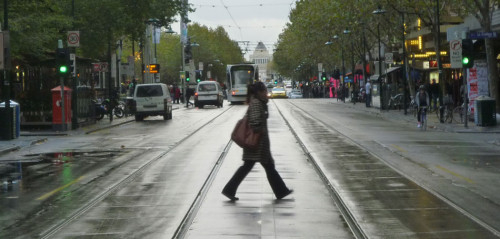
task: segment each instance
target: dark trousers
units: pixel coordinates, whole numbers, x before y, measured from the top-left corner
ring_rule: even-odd
[[[276,197],[279,198],[287,194],[288,194],[289,190],[286,186],[284,182],[278,172],[276,171],[274,163],[260,163],[265,169],[268,181]],[[235,195],[238,187],[243,180],[252,169],[256,162],[254,161],[244,161],[244,164],[240,167],[238,169],[233,176],[226,185],[223,190],[223,193],[230,195]]]
[[[366,96],[366,107],[370,107],[371,105],[371,94],[366,94],[365,98]]]

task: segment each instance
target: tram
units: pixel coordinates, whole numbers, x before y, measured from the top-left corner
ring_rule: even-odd
[[[228,101],[232,104],[244,103],[246,99],[247,93],[247,85],[259,81],[259,77],[258,66],[255,64],[237,64],[233,65],[227,65],[227,81],[226,85],[227,89],[227,97]]]

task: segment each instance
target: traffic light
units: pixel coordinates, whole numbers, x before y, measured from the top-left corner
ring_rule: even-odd
[[[149,73],[150,73],[154,74],[159,73],[160,69],[160,65],[158,64],[150,64],[149,66],[148,64]]]
[[[322,73],[321,77],[322,81],[326,81],[327,77],[325,72],[322,72]]]
[[[187,70],[185,74],[186,74],[186,82],[189,82],[190,80],[190,74]]]
[[[462,64],[463,68],[469,68],[473,67],[474,63],[474,47],[473,43],[471,39],[463,39],[462,42]]]
[[[278,83],[277,78],[275,81],[274,79],[274,84],[277,84]]]
[[[195,75],[196,73],[196,81],[199,82],[201,81],[201,71],[196,71]]]
[[[66,76],[70,71],[69,52],[67,48],[57,48],[56,51],[56,65],[58,74],[62,76]]]

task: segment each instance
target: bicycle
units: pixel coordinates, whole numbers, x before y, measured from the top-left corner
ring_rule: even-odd
[[[454,117],[453,114],[453,108],[452,104],[447,104],[444,106],[443,117],[445,123],[452,123]]]
[[[390,97],[388,104],[387,110],[396,109],[396,107],[399,111],[401,109],[402,105],[403,94],[397,94],[397,95]]]
[[[417,109],[422,110],[421,112],[421,116],[420,121],[421,125],[420,130],[422,131],[426,131],[427,125],[427,113],[428,107],[426,106],[422,106]]]
[[[453,117],[453,120],[457,123],[464,123],[464,118],[465,113],[464,108],[464,103],[461,104],[461,105],[454,108],[452,112],[452,114],[460,116],[458,117]]]

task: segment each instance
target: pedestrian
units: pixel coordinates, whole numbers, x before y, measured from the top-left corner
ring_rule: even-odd
[[[181,92],[179,88],[179,86],[178,88],[175,84],[174,88],[175,86],[175,93],[174,91],[175,95],[175,99],[174,97],[176,103],[179,104],[181,103],[179,101],[181,96]]]
[[[283,180],[275,168],[275,164],[270,149],[270,143],[267,125],[268,111],[268,105],[267,90],[265,84],[261,82],[257,82],[254,84],[248,85],[247,92],[248,92],[246,102],[249,104],[247,112],[248,122],[253,130],[261,133],[260,141],[256,149],[243,149],[243,164],[235,173],[222,190],[222,194],[233,201],[240,199],[235,196],[238,187],[243,180],[252,169],[256,162],[258,162],[264,167],[268,181],[277,199],[281,199],[294,192],[286,186]]]
[[[431,83],[429,91],[430,95],[431,102],[429,102],[433,104],[433,107],[435,111],[437,108],[437,102],[439,95],[439,85],[437,84],[435,79],[432,79],[432,83]]]
[[[134,94],[135,88],[137,84],[137,83],[136,79],[133,79],[131,83],[129,85],[129,93],[130,91],[129,95],[133,96]]]
[[[416,94],[415,98],[415,102],[418,108],[417,117],[418,122],[417,127],[420,128],[421,126],[421,113],[423,109],[420,107],[423,107],[430,106],[429,95],[425,89],[425,87],[426,86],[422,85],[419,88],[419,92]]]
[[[189,105],[191,104],[193,104],[189,101],[191,97],[194,93],[194,89],[190,88],[188,87],[190,86],[187,86],[186,91],[186,99],[185,97],[186,103],[186,108],[189,108]]]
[[[368,80],[365,86],[365,91],[366,103],[366,107],[371,107],[371,85],[369,81]]]

